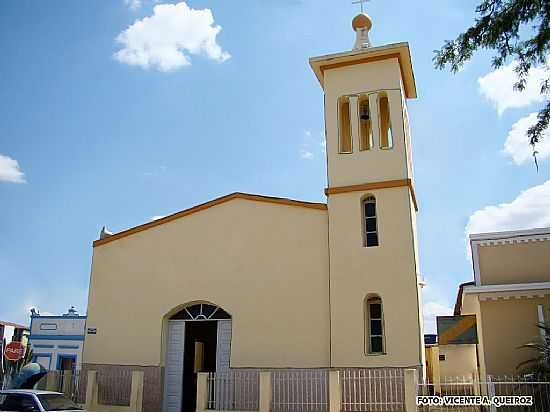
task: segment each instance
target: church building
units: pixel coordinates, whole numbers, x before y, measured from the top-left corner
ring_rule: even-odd
[[[353,50],[312,58],[308,61],[323,90],[328,170],[325,204],[243,193],[232,193],[154,221],[113,234],[103,230],[99,240],[94,241],[83,363],[84,370],[143,370],[145,378],[144,410],[176,412],[193,410],[197,371],[222,372],[244,369],[272,370],[287,369],[394,369],[415,368],[422,373],[424,352],[417,235],[416,230],[417,201],[415,197],[407,100],[416,97],[416,88],[408,43],[372,46],[368,35],[373,23],[367,14],[361,13],[352,20],[356,41]]]

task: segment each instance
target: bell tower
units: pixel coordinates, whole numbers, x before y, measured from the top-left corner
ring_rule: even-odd
[[[326,140],[328,167],[328,186],[325,190],[328,200],[330,273],[331,349],[331,367],[422,367],[424,355],[416,230],[417,204],[414,189],[411,146],[406,100],[416,98],[416,89],[408,43],[372,46],[369,35],[373,20],[365,13],[361,13],[352,20],[352,27],[357,36],[352,51],[311,58],[310,64],[324,91]]]

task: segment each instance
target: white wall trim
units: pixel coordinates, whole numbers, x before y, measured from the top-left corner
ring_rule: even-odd
[[[546,240],[550,239],[550,228],[540,228],[525,230],[509,231],[493,232],[474,234],[470,234],[469,237],[470,240],[484,240],[488,241],[495,240],[512,239],[516,240],[516,238],[527,237],[537,238],[541,240]]]
[[[479,260],[478,243],[474,241],[470,241],[471,245],[472,260],[473,264],[473,268],[475,284],[478,286],[481,286],[480,275]]]
[[[546,294],[550,294],[550,282],[534,282],[532,283],[506,284],[498,285],[468,286],[464,287],[463,293],[466,294],[494,293],[495,292],[511,292],[534,291],[540,291]]]

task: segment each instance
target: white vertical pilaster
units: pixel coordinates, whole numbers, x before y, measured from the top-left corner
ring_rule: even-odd
[[[329,370],[329,412],[340,412],[342,408],[341,403],[342,405],[342,393],[340,377],[338,370]]]
[[[272,377],[270,371],[261,371],[259,379],[260,379],[259,398],[259,412],[270,412],[272,400]]]
[[[378,97],[378,93],[372,93],[368,95],[369,101],[369,106],[371,122],[373,141],[373,146],[370,150],[378,150],[380,147],[380,129],[379,114]]]
[[[358,95],[353,95],[349,97],[349,101],[350,119],[351,124],[352,152],[359,152],[359,135],[360,131],[359,120],[358,99]]]
[[[130,405],[129,412],[143,412],[143,400],[144,378],[144,371],[133,370],[132,373],[131,388]]]
[[[417,410],[416,402],[417,388],[417,383],[418,375],[416,369],[405,369],[404,372],[405,412],[416,412]]]
[[[393,141],[392,143],[394,148],[400,148],[402,145],[405,151],[404,120],[404,115],[402,105],[402,99],[400,90],[388,90],[386,93],[388,97],[389,109],[390,122]]]
[[[98,398],[97,375],[97,371],[88,371],[87,378],[86,399],[85,403],[87,411],[92,411],[98,402]]]
[[[208,373],[204,372],[199,372],[197,375],[196,401],[196,412],[205,412],[208,408],[208,391],[207,387],[208,383]]]

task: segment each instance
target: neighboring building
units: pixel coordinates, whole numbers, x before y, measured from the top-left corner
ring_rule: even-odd
[[[437,358],[439,354],[437,343],[437,334],[425,334],[424,336],[425,352],[426,380],[430,382],[434,382],[434,374],[437,378],[439,375],[439,362]]]
[[[3,343],[7,344],[13,341],[17,341],[21,342],[25,346],[27,346],[29,333],[29,327],[11,322],[9,322],[0,320],[0,366],[4,359],[4,347]]]
[[[42,316],[33,311],[31,318],[31,323],[29,341],[33,350],[33,360],[39,363],[49,370],[71,370],[80,369],[82,357],[83,344],[85,333],[86,316],[80,316],[72,306],[65,315],[57,316]]]
[[[439,393],[439,383],[444,382],[458,378],[462,380],[475,380],[479,379],[479,370],[477,358],[477,338],[476,331],[475,316],[437,316],[438,330],[438,335],[425,335],[427,380],[435,384],[435,390]]]
[[[470,240],[475,282],[460,285],[455,308],[455,315],[475,314],[477,318],[478,354],[480,372],[483,378],[487,375],[498,376],[518,374],[518,365],[537,354],[530,349],[518,349],[523,344],[541,339],[543,331],[537,327],[538,323],[550,324],[550,235],[550,228],[478,234],[470,235]]]
[[[88,332],[84,349],[83,368],[104,371],[141,369],[145,372],[144,407],[146,411],[167,411],[194,410],[196,371],[227,371],[234,368],[416,368],[423,371],[424,355],[416,230],[416,201],[413,182],[411,142],[406,101],[417,96],[408,43],[371,47],[367,35],[371,22],[363,13],[352,21],[359,38],[354,50],[310,59],[310,64],[323,89],[324,98],[328,170],[327,204],[240,193],[234,193],[113,235],[103,230],[99,240],[94,241],[88,310]]]
[[[27,343],[30,329],[27,326],[5,321],[0,321],[0,342],[5,340],[7,344],[12,341],[17,341],[22,342],[25,346]]]

